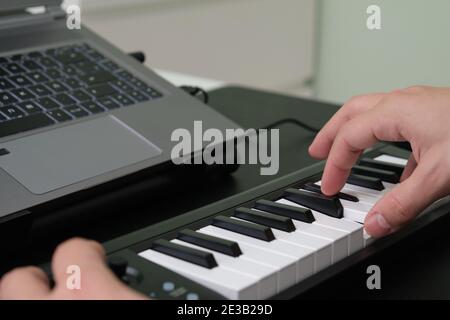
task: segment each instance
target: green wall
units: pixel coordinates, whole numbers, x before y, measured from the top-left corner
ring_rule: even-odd
[[[450,86],[450,0],[318,0],[318,32],[314,86],[315,95],[321,99],[338,102],[343,102],[353,95],[376,91],[387,91],[397,88],[420,84],[440,86]],[[382,29],[374,31],[367,30],[366,21],[368,16],[366,12],[367,7],[372,4],[379,5],[381,9]]]

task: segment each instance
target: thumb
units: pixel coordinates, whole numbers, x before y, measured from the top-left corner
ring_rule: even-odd
[[[82,239],[73,239],[62,243],[56,250],[52,262],[52,267],[56,285],[54,294],[59,298],[76,299],[135,299],[140,298],[138,294],[133,292],[126,286],[118,280],[106,264],[105,252],[99,243]],[[76,289],[66,283],[72,279],[73,273],[69,272],[74,265],[78,271],[79,281],[80,286]]]
[[[439,174],[440,170],[437,162],[432,159],[422,161],[408,178],[395,187],[381,199],[376,203],[365,219],[365,228],[368,233],[375,237],[381,237],[387,235],[396,230],[406,223],[411,221],[421,212],[434,202],[445,195],[445,175]]]

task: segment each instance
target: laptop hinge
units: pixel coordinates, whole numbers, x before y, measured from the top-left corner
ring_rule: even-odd
[[[61,8],[57,6],[49,6],[42,10],[42,12],[35,13],[31,13],[26,11],[19,11],[11,12],[8,14],[3,14],[0,18],[0,29],[38,24],[51,22],[57,20],[66,18],[66,12]]]

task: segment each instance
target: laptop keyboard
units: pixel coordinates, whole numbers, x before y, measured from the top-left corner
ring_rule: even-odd
[[[86,44],[61,47],[4,57],[0,57],[0,138],[19,133],[81,118],[155,99],[162,97],[162,94],[113,62]]]

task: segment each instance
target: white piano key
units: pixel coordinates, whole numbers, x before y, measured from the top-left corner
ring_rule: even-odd
[[[212,269],[204,268],[158,252],[151,249],[138,253],[141,257],[182,275],[204,286],[221,294],[229,299],[257,299],[258,295],[258,287],[253,278],[237,273],[230,271],[219,266]]]
[[[363,248],[364,243],[363,234],[363,226],[358,223],[344,219],[339,219],[331,217],[314,210],[310,209],[316,219],[313,223],[329,228],[337,230],[344,232],[348,235],[348,253],[349,255]],[[281,199],[276,201],[283,204],[290,205],[296,207],[307,208],[286,199]]]
[[[365,231],[364,232],[364,247],[365,247],[369,245],[375,241],[375,240],[376,239],[371,236]]]
[[[299,246],[314,250],[315,254],[315,270],[318,271],[347,256],[348,249],[348,245],[345,239],[336,239],[336,243],[332,238],[328,237],[329,233],[321,227],[292,220],[297,230],[293,232],[287,232],[275,229],[272,228],[272,232],[278,240],[284,241]],[[299,228],[309,229],[305,232],[299,231]],[[233,219],[240,220],[240,219],[233,217]],[[321,232],[321,236],[317,235]],[[304,224],[308,226],[303,226]]]
[[[316,256],[314,250],[306,247],[295,245],[291,243],[276,239],[269,242],[264,241],[232,232],[227,230],[212,226],[208,226],[197,231],[237,242],[239,245],[244,244],[265,250],[270,253],[279,254],[290,257],[295,259],[297,264],[297,280],[303,279],[314,272],[315,268],[315,258]],[[331,263],[331,247],[330,250],[330,261],[329,266]]]
[[[406,166],[406,165],[408,161],[407,159],[402,158],[384,154],[373,159],[376,160],[381,161],[389,163],[401,165]]]
[[[171,242],[196,249],[211,253],[219,266],[230,271],[239,273],[254,279],[258,286],[258,299],[266,299],[275,295],[278,293],[278,289],[276,271],[272,268],[265,266],[237,257],[233,257],[223,254],[176,239],[171,241]]]
[[[288,256],[270,251],[246,244],[241,242],[239,245],[242,253],[240,258],[255,262],[273,268],[277,274],[278,288],[280,292],[285,289],[286,289],[304,278],[297,279],[297,257]],[[311,253],[310,263],[310,267],[306,268],[303,268],[304,272],[304,277],[307,277],[313,274],[314,263],[312,254]],[[196,230],[201,233],[212,235],[212,233],[208,233],[208,229],[204,230]],[[224,236],[220,238],[231,240]],[[307,258],[304,262],[305,266],[308,260]],[[310,272],[306,272],[307,268]]]

